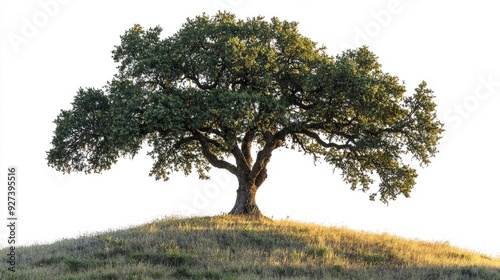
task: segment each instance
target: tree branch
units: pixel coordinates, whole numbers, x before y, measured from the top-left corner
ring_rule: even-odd
[[[244,137],[241,146],[241,150],[246,162],[249,167],[252,166],[253,162],[253,160],[251,154],[252,142],[254,138],[255,134],[255,130],[251,130],[247,132]]]
[[[215,140],[208,137],[198,131],[196,132],[199,133],[207,143],[212,145],[222,150],[224,149],[223,145]]]
[[[299,133],[303,134],[312,138],[317,141],[320,145],[326,148],[329,148],[344,149],[352,147],[346,144],[339,144],[330,142],[326,142],[323,140],[321,138],[318,134],[308,130],[304,129],[299,132]]]
[[[202,153],[208,161],[211,164],[215,167],[228,170],[230,172],[235,175],[238,175],[238,170],[236,166],[223,160],[218,159],[216,155],[213,154],[210,150],[210,145],[214,142],[218,144],[217,142],[204,136],[203,134],[199,132],[195,132],[194,135],[199,142],[201,146],[202,150]]]
[[[231,150],[231,152],[235,158],[236,162],[238,167],[245,168],[247,172],[248,171],[249,171],[251,167],[247,162],[242,151],[236,146],[234,146]]]
[[[342,129],[349,126],[354,122],[356,118],[353,118],[346,122],[348,123],[331,122],[327,122],[313,123],[309,124],[306,126],[306,130],[313,129],[313,130],[320,129],[324,129],[330,125],[333,126],[332,132],[331,130],[330,133],[335,134],[339,136],[341,136],[347,139],[351,142],[354,142],[356,136],[343,132],[339,131]]]
[[[214,134],[218,136],[222,137],[221,134],[221,132],[219,130],[205,127],[201,128],[199,128],[198,131],[206,133]]]
[[[263,182],[267,176],[267,174],[260,174],[265,171],[267,165],[270,160],[273,150],[280,146],[285,137],[288,133],[286,129],[284,129],[274,134],[269,131],[264,132],[265,143],[266,143],[263,149],[258,152],[256,160],[254,164],[250,173],[250,177],[257,183],[259,181]]]
[[[193,136],[188,137],[182,138],[173,145],[173,148],[178,149],[184,145],[185,144],[189,143],[189,142],[197,140],[197,138]]]
[[[257,188],[261,186],[267,178],[267,169],[265,166],[261,171],[257,177],[255,181],[255,186],[256,184]]]
[[[193,82],[201,89],[204,90],[211,90],[216,88],[218,83],[217,81],[210,85],[202,84],[197,77],[191,76],[187,76],[185,77],[189,79]]]
[[[309,150],[302,141],[296,134],[292,134],[291,136],[292,140],[296,142],[304,152],[306,154],[308,153],[313,155],[314,160],[314,164],[316,164],[316,163],[320,158],[316,153],[316,152]]]
[[[317,104],[309,104],[307,105],[300,101],[298,97],[293,94],[291,97],[292,100],[291,100],[293,104],[297,106],[301,109],[306,110],[306,111],[312,109]]]

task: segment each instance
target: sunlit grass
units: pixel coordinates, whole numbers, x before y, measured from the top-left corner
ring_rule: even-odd
[[[374,234],[350,230],[345,228],[327,227],[288,221],[250,220],[228,216],[183,219],[171,218],[128,229],[60,241],[50,245],[41,245],[19,248],[17,269],[15,273],[8,272],[6,262],[0,263],[0,279],[270,279],[312,279],[500,279],[500,259],[459,249],[443,243],[433,243],[403,239],[386,234]],[[6,251],[2,249],[1,254],[6,256]]]

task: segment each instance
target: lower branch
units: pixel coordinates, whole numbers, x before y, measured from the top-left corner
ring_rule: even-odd
[[[237,167],[230,163],[223,160],[218,159],[216,155],[213,154],[210,150],[210,145],[208,140],[200,133],[196,132],[194,134],[199,142],[201,146],[202,150],[202,153],[208,161],[209,163],[215,167],[228,170],[230,172],[235,175],[238,175],[238,171]]]

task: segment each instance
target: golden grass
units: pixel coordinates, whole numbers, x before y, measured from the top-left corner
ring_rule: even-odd
[[[171,218],[128,229],[60,241],[50,245],[41,245],[19,248],[17,269],[15,273],[8,272],[6,262],[0,263],[0,279],[6,279],[500,279],[500,259],[459,249],[446,244],[409,240],[385,234],[375,234],[355,231],[344,228],[328,227],[288,221],[250,220],[232,216],[218,216],[186,219]],[[7,251],[2,249],[1,253],[4,257]]]

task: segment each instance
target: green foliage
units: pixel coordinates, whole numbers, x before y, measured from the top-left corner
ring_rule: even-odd
[[[398,78],[382,71],[375,55],[366,47],[346,51],[335,57],[328,56],[324,50],[298,32],[297,23],[259,17],[240,20],[230,13],[219,13],[212,17],[204,15],[189,19],[178,32],[167,38],[160,38],[161,27],[145,29],[138,24],[121,35],[121,44],[112,52],[114,61],[118,64],[118,72],[104,89],[79,89],[71,110],[62,111],[55,121],[57,125],[48,158],[49,165],[61,171],[100,172],[109,168],[119,157],[135,155],[145,142],[152,148],[148,153],[154,160],[150,175],[166,180],[171,172],[184,171],[187,175],[195,169],[204,180],[211,166],[225,169],[259,187],[267,177],[266,166],[274,150],[280,147],[296,148],[318,160],[323,160],[340,170],[343,178],[352,188],[367,191],[378,181],[378,190],[371,192],[371,200],[378,196],[383,203],[402,195],[408,197],[417,177],[416,171],[405,158],[412,158],[425,166],[436,153],[443,125],[437,118],[433,93],[423,81],[412,94],[408,94]],[[251,153],[254,148],[260,149],[258,153]],[[233,157],[234,163],[226,159]]]

